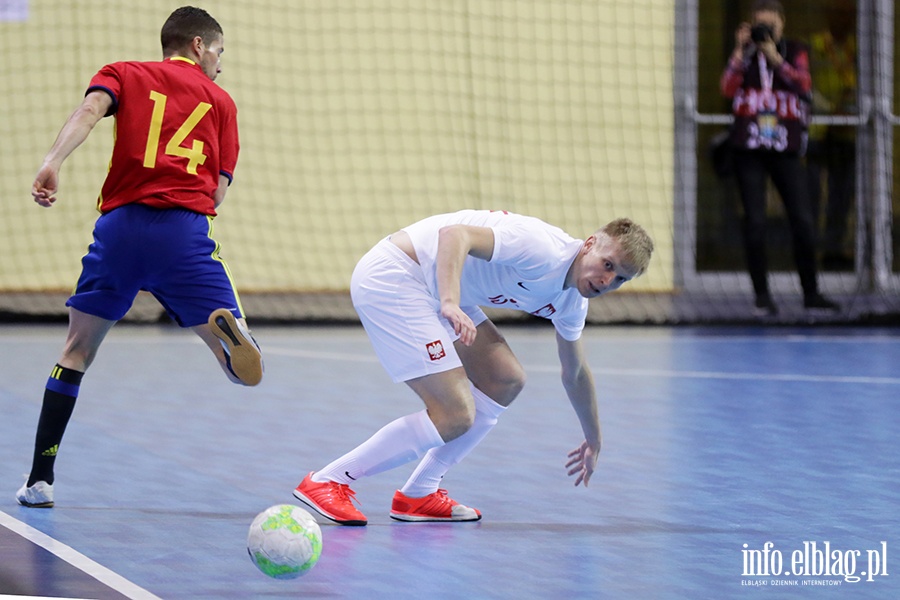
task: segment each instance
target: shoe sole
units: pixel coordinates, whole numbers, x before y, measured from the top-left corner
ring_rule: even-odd
[[[230,358],[231,370],[240,381],[248,386],[254,386],[260,383],[263,373],[261,354],[257,347],[241,333],[236,320],[231,312],[226,309],[217,309],[211,313],[208,322],[213,334],[227,345]]]
[[[393,520],[408,522],[473,522],[481,520],[482,516],[480,515],[473,518],[455,518],[451,517],[447,518],[434,517],[399,514],[391,512],[390,516]]]
[[[478,516],[474,517],[430,517],[426,515],[412,515],[405,513],[397,513],[391,510],[390,517],[396,521],[408,521],[417,523],[426,521],[443,522],[451,521],[455,523],[459,523],[469,521],[481,521],[481,513],[478,513]]]
[[[54,506],[54,502],[52,501],[40,503],[30,503],[17,498],[17,502],[22,506],[32,508],[51,508]]]
[[[363,526],[367,525],[367,520],[344,520],[330,514],[321,509],[314,501],[298,490],[294,489],[293,496],[314,510],[322,516],[338,524],[348,526]]]

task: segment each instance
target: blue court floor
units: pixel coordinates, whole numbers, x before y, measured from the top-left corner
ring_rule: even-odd
[[[94,598],[232,599],[539,599],[900,598],[900,330],[866,328],[715,328],[599,327],[586,330],[585,343],[600,394],[605,448],[590,488],[575,488],[565,472],[566,453],[582,441],[581,431],[560,384],[553,331],[547,327],[500,326],[530,376],[524,391],[483,444],[443,480],[452,497],[483,511],[481,523],[419,524],[393,522],[388,516],[391,497],[414,467],[410,465],[360,481],[354,488],[371,524],[361,529],[323,524],[324,550],[319,564],[304,578],[288,581],[269,580],[255,569],[245,551],[245,536],[252,517],[272,504],[296,503],[290,492],[307,472],[321,467],[394,418],[422,408],[412,392],[385,376],[361,327],[264,327],[254,331],[264,350],[267,373],[260,387],[249,389],[230,385],[205,347],[190,333],[167,326],[117,326],[81,386],[81,395],[57,460],[56,509],[19,508],[13,497],[28,470],[43,386],[64,340],[62,325],[0,327],[0,595]]]

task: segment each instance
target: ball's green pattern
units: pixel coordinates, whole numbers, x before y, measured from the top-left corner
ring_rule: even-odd
[[[293,505],[276,505],[257,515],[252,524],[248,536],[248,551],[254,564],[266,575],[276,578],[296,578],[308,572],[316,563],[320,557],[322,549],[321,530],[313,517],[305,510]]]
[[[277,564],[270,560],[261,552],[255,552],[252,556],[255,563],[261,572],[273,578],[292,578],[300,574],[301,570],[308,570],[311,566],[304,569],[294,565]]]

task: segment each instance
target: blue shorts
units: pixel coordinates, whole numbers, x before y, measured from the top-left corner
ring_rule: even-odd
[[[119,321],[128,312],[138,292],[144,290],[154,295],[172,319],[184,328],[206,323],[211,311],[226,307],[237,317],[243,317],[243,310],[227,265],[219,256],[219,246],[212,236],[212,217],[181,209],[157,209],[131,203],[99,216],[94,228],[94,239],[82,261],[82,272],[74,292],[65,304],[80,311],[109,320]]]

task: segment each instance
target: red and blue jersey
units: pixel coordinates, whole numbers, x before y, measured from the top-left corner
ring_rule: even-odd
[[[92,79],[87,91],[104,90],[114,101],[107,116],[115,114],[115,141],[108,173],[98,200],[98,208],[103,214],[125,204],[137,203],[161,209],[182,208],[206,215],[215,215],[214,195],[219,184],[219,175],[232,179],[239,152],[236,105],[228,93],[208,78],[197,64],[185,58],[176,57],[158,62],[119,62],[104,66]]]

